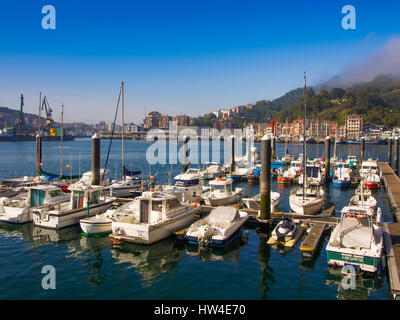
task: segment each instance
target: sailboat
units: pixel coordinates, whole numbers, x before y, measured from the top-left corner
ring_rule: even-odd
[[[142,172],[140,171],[131,171],[126,168],[125,164],[124,139],[125,133],[124,110],[124,83],[122,80],[121,85],[121,119],[122,129],[121,133],[122,155],[122,180],[114,180],[110,186],[109,185],[111,195],[117,197],[123,197],[136,196],[140,195],[143,190],[144,185],[144,181],[137,176]]]
[[[296,189],[292,191],[289,197],[289,202],[291,210],[298,214],[309,215],[315,214],[320,211],[324,203],[324,193],[322,189],[317,186],[310,186],[307,177],[307,169],[306,137],[306,76],[304,73],[304,105],[303,136],[303,167],[304,181],[303,186]]]

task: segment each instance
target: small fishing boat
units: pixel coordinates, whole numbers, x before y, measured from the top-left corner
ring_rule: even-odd
[[[103,235],[111,233],[112,229],[112,222],[121,220],[125,217],[135,212],[136,208],[135,204],[137,200],[133,200],[121,206],[117,207],[113,207],[109,209],[105,212],[91,217],[87,217],[81,220],[80,221],[80,226],[85,235]]]
[[[364,187],[371,189],[375,189],[379,188],[381,183],[381,179],[379,175],[371,171],[372,172],[364,173],[361,177],[361,182]]]
[[[377,200],[372,196],[371,191],[370,189],[364,189],[362,185],[356,190],[355,194],[350,200],[348,205],[351,206],[371,209],[371,215],[372,215],[376,212],[377,204]]]
[[[357,269],[364,271],[373,273],[378,270],[381,260],[383,248],[383,233],[382,228],[372,221],[372,219],[368,213],[368,209],[359,207],[347,206],[342,209],[341,221],[334,229],[326,246],[327,258],[329,266],[342,267],[345,265],[352,265]]]
[[[242,197],[244,192],[244,188],[236,188],[233,192],[232,187],[233,180],[228,178],[220,178],[210,181],[209,186],[210,184],[210,190],[201,195],[201,197],[204,201],[206,205],[217,206],[224,206],[239,203]]]
[[[34,225],[46,228],[59,229],[78,224],[82,218],[93,216],[104,212],[111,207],[115,198],[104,197],[101,200],[101,195],[104,191],[104,187],[91,185],[75,184],[74,186],[70,186],[71,193],[69,201],[55,204],[49,207],[43,208],[39,207],[32,211]]]
[[[313,215],[319,212],[323,206],[325,200],[324,193],[323,189],[313,186],[308,186],[304,188],[304,190],[300,187],[295,189],[291,191],[289,198],[289,204],[292,211],[298,214],[309,215]]]
[[[308,181],[308,185],[313,186],[320,186],[324,184],[325,180],[325,175],[322,170],[321,166],[313,164],[309,164],[307,165],[306,166],[306,176]],[[304,173],[301,173],[299,177],[299,182],[298,180],[299,185],[303,185],[304,177]]]
[[[195,172],[191,172],[191,171],[184,173],[175,176],[172,185],[164,185],[160,191],[173,194],[177,196],[179,200],[193,202],[200,198],[204,191],[203,185],[200,182],[201,175],[200,177],[198,170]]]
[[[351,169],[347,168],[344,167],[344,164],[339,164],[335,169],[334,175],[332,179],[333,183],[333,186],[342,187],[349,187],[351,184],[352,177],[351,176]]]
[[[279,174],[277,180],[278,184],[291,184],[295,178],[296,176],[295,172],[289,169],[285,170],[284,170],[282,174]]]
[[[151,244],[171,236],[174,232],[187,227],[193,223],[195,215],[202,209],[196,204],[190,205],[180,202],[176,196],[172,194],[160,192],[152,192],[148,191],[143,193],[140,197],[138,197],[125,208],[128,215],[117,221],[112,221],[112,232],[110,235],[113,241],[124,241],[145,244]]]
[[[32,221],[32,211],[36,208],[45,208],[58,203],[69,202],[70,195],[65,193],[58,187],[50,185],[39,185],[34,187],[28,187],[28,192],[22,193],[8,197],[4,197],[0,198],[0,221],[20,224]]]
[[[209,215],[191,225],[186,232],[185,236],[189,243],[201,246],[213,246],[220,247],[226,245],[242,234],[243,225],[248,218],[248,213],[239,211],[236,208],[224,206],[219,206],[212,210]]]
[[[216,162],[206,162],[203,167],[202,170],[199,171],[199,175],[200,175],[202,179],[209,180],[211,180],[217,178],[222,177],[223,173],[223,169],[221,165],[220,165]]]
[[[125,180],[115,181],[113,181],[111,185],[109,187],[110,191],[110,195],[116,197],[120,198],[121,197],[134,197],[140,195],[142,190],[143,189],[147,187],[149,183],[148,181],[144,181],[138,177],[136,176],[125,176]]]
[[[243,198],[242,200],[246,207],[250,209],[260,210],[260,194],[258,194],[254,196],[249,198]],[[280,197],[280,193],[276,192],[271,192],[271,212],[274,212],[276,208],[279,203]]]

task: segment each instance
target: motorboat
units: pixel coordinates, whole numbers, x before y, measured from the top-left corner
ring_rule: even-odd
[[[162,192],[155,192],[147,191],[130,203],[125,212],[130,214],[117,221],[112,221],[112,232],[110,235],[113,241],[124,241],[145,244],[151,244],[171,236],[176,231],[186,228],[194,222],[195,215],[202,209],[196,204],[191,205],[183,203],[173,194]]]
[[[27,188],[28,192],[19,194],[9,197],[4,197],[0,198],[0,221],[20,224],[32,221],[32,211],[36,208],[45,208],[55,204],[69,202],[70,195],[63,192],[59,187],[51,185],[38,185],[36,186]]]
[[[277,225],[272,232],[271,235],[274,239],[276,241],[283,243],[285,243],[293,238],[296,233],[297,226],[296,225],[291,218],[286,217],[282,217],[282,219]]]
[[[363,271],[375,273],[378,270],[381,260],[383,248],[383,233],[382,228],[372,221],[367,208],[349,206],[342,208],[342,214],[340,223],[333,230],[326,248],[327,256],[327,261],[329,265],[337,267],[342,267],[349,264]]]
[[[113,181],[109,187],[110,191],[110,195],[118,198],[123,197],[134,197],[140,195],[143,190],[149,185],[149,181],[145,181],[140,178],[136,176],[125,176],[125,180]]]
[[[362,162],[361,167],[359,171],[360,172],[360,176],[362,177],[367,174],[372,173],[377,174],[380,178],[381,174],[380,170],[378,164],[379,163],[375,160],[372,160],[370,157],[368,160]]]
[[[188,229],[185,236],[189,243],[201,246],[214,246],[219,247],[227,245],[241,234],[244,224],[248,218],[248,213],[240,211],[237,208],[225,206],[220,206],[213,209],[208,216],[192,224]]]
[[[287,169],[282,172],[284,173],[278,174],[277,180],[278,184],[291,184],[294,180],[296,178],[296,174],[293,170]]]
[[[345,162],[344,164],[340,163],[335,169],[334,174],[332,180],[334,186],[341,187],[348,187],[351,185],[352,177],[352,172],[350,168],[349,169],[347,164],[347,169]]]
[[[193,201],[199,200],[204,191],[203,185],[199,182],[201,177],[198,172],[189,172],[183,173],[175,176],[172,185],[163,185],[160,191],[161,191],[173,194],[177,196],[179,200],[184,201],[195,202]]]
[[[361,183],[363,186],[364,187],[371,189],[375,189],[380,187],[381,181],[381,180],[380,176],[372,171],[369,172],[361,174]]]
[[[219,178],[209,182],[210,190],[202,194],[201,197],[204,201],[206,205],[217,206],[224,206],[232,204],[236,204],[240,202],[244,192],[244,188],[235,188],[235,190],[232,190],[232,186],[233,180],[228,178]]]
[[[199,171],[199,175],[200,175],[202,179],[209,180],[211,180],[217,178],[222,177],[224,171],[222,167],[216,162],[206,162],[203,167],[202,170]]]
[[[346,162],[349,166],[351,169],[355,169],[356,168],[358,164],[358,160],[356,156],[349,155],[346,160]]]
[[[313,215],[319,212],[323,206],[325,199],[324,192],[322,187],[308,186],[303,189],[302,186],[292,190],[291,189],[291,193],[289,197],[289,204],[292,211],[298,214],[309,215]]]
[[[260,210],[260,194],[258,194],[248,198],[243,198],[242,200],[246,207],[250,209]],[[280,193],[276,192],[271,192],[271,212],[275,212],[275,210],[277,206],[279,203],[280,197]]]
[[[104,187],[91,185],[79,184],[75,184],[74,186],[70,186],[71,193],[69,202],[61,202],[45,208],[37,208],[32,211],[34,225],[46,228],[59,229],[78,224],[82,218],[96,215],[104,212],[112,206],[115,198],[111,197],[101,196],[104,191]]]
[[[348,206],[352,206],[371,209],[369,210],[371,217],[375,214],[377,206],[377,200],[372,196],[371,191],[371,190],[367,188],[365,190],[362,185],[356,190],[356,191],[354,196],[350,199]]]
[[[306,165],[306,176],[308,181],[306,182],[311,186],[320,186],[324,184],[325,180],[325,175],[322,170],[321,166],[312,164],[308,165]],[[299,177],[299,182],[298,180],[299,185],[303,185],[304,181],[304,173],[301,173]]]
[[[135,199],[121,206],[117,207],[112,207],[103,213],[98,214],[94,216],[84,218],[80,220],[80,226],[85,235],[103,235],[111,233],[112,229],[112,222],[120,220],[125,217],[133,213],[135,209]]]

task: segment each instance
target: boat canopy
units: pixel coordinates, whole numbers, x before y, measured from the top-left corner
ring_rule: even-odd
[[[52,173],[46,171],[41,168],[39,170],[39,175],[42,175],[48,177],[48,179],[52,179],[59,178],[62,180],[74,179],[78,179],[81,178],[82,175],[63,175]]]
[[[238,211],[236,208],[227,206],[220,206],[215,208],[214,208],[209,215],[208,218],[211,223],[230,223],[234,221],[240,216]]]

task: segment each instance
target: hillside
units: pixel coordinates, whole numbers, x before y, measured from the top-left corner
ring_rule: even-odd
[[[344,124],[346,115],[352,113],[358,113],[363,115],[364,123],[369,124],[386,125],[384,126],[391,127],[400,125],[400,81],[397,77],[391,76],[378,76],[373,81],[354,85],[345,89],[339,88],[334,88],[329,90],[323,89],[316,94],[313,89],[307,89],[307,116],[313,118],[324,120],[336,121],[340,124]],[[304,100],[302,96],[295,106],[283,109],[275,115],[278,121],[284,121],[287,117],[289,121],[294,119],[303,117],[303,110]]]
[[[384,125],[390,128],[396,126],[400,126],[400,77],[385,75],[377,76],[373,81],[353,85],[346,88],[332,88],[325,84],[318,88],[307,88],[307,117],[323,120],[335,121],[340,124],[344,124],[346,115],[352,113],[358,113],[363,115],[364,124],[369,124]],[[272,101],[268,100],[262,100],[257,102],[252,110],[247,109],[239,115],[233,116],[231,120],[233,127],[240,128],[247,122],[263,122],[267,121],[272,117],[279,122],[291,121],[295,119],[303,117],[304,95],[303,88],[298,88],[287,93],[281,97]],[[192,124],[197,125],[211,126],[217,118],[212,114],[207,114],[204,116],[193,119]]]

